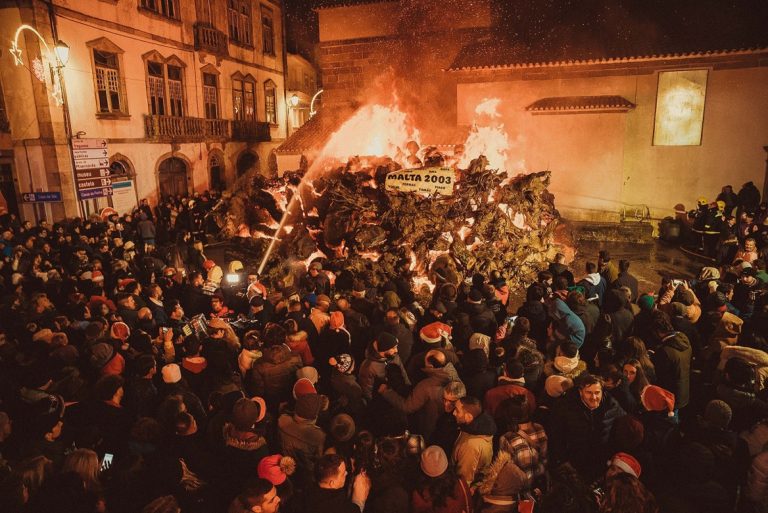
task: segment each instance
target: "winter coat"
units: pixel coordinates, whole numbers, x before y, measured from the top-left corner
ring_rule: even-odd
[[[306,492],[304,496],[304,502],[300,511],[319,513],[361,513],[359,506],[353,503],[348,496],[346,488],[334,489],[322,489],[314,482]]]
[[[579,389],[575,388],[568,392],[562,400],[555,402],[551,412],[549,431],[549,446],[550,460],[556,464],[570,461],[576,469],[590,476],[604,471],[604,463],[610,455],[608,444],[611,431],[614,421],[625,413],[615,400],[604,392],[601,404],[594,410],[590,410],[582,401]]]
[[[247,377],[248,390],[250,394],[265,397],[269,403],[271,399],[276,404],[286,399],[290,398],[291,388],[295,379],[295,373],[302,365],[301,356],[294,354],[288,346],[284,344],[274,346],[263,348],[263,357],[255,362]]]
[[[390,325],[384,326],[382,330],[392,334],[398,339],[398,352],[403,363],[407,363],[411,356],[414,345],[413,333],[402,323],[398,323],[397,325],[391,326]]]
[[[768,512],[768,450],[766,450],[754,457],[748,473],[745,496],[756,508],[756,513],[764,513]]]
[[[549,316],[545,306],[541,301],[527,301],[517,310],[517,315],[527,318],[530,322],[531,327],[530,336],[542,345],[547,339],[547,329],[549,322]]]
[[[481,475],[485,468],[491,464],[493,456],[493,437],[496,432],[496,426],[491,416],[485,412],[483,412],[469,424],[460,426],[460,432],[452,452],[452,459],[456,465],[458,475],[464,479],[467,484],[472,485],[477,477]]]
[[[226,475],[227,488],[238,494],[248,477],[254,475],[259,462],[264,457],[270,454],[269,447],[265,438],[259,434],[248,431],[244,432],[237,430],[233,424],[228,422],[223,425],[222,436],[224,444],[223,459],[224,465],[220,468]]]
[[[385,381],[387,365],[396,365],[400,367],[404,379],[407,384],[411,384],[399,355],[395,355],[392,359],[388,359],[380,356],[371,343],[366,352],[366,358],[361,365],[358,377],[358,381],[363,391],[363,396],[367,399],[371,399],[375,380]]]
[[[282,414],[278,420],[278,429],[281,446],[282,454],[292,456],[306,470],[314,469],[314,463],[322,454],[326,437],[325,432],[315,424],[315,420],[309,420],[289,414]]]
[[[474,332],[478,332],[493,337],[495,334],[498,327],[495,315],[485,304],[467,303],[464,306],[464,310],[470,317],[470,324]]]
[[[411,499],[411,513],[472,513],[473,508],[471,491],[463,479],[457,479],[452,495],[447,498],[445,506],[439,507],[435,507],[432,502],[428,489],[422,490],[417,489],[413,491]]]
[[[346,408],[353,412],[360,412],[365,405],[365,401],[363,397],[363,392],[355,376],[351,374],[344,374],[335,369],[331,370],[330,384],[332,389],[345,404]]]
[[[586,333],[584,324],[578,316],[569,308],[565,302],[558,298],[554,300],[553,314],[556,330],[563,337],[573,342],[580,348],[584,343]]]
[[[734,345],[730,345],[723,348],[720,357],[718,369],[722,371],[725,367],[726,362],[731,358],[740,358],[755,366],[757,376],[756,385],[756,392],[768,387],[768,354],[758,349],[742,346]]]
[[[484,402],[484,410],[494,417],[497,409],[504,400],[509,398],[522,395],[526,396],[527,403],[529,408],[529,414],[532,414],[536,407],[536,403],[535,398],[532,392],[519,384],[504,382],[500,380],[499,385],[488,390],[485,395]]]
[[[656,370],[657,384],[675,395],[677,409],[683,408],[689,404],[690,396],[690,376],[692,353],[692,349],[689,341],[685,335],[679,332],[672,332],[663,337],[661,344],[657,349],[652,360]]]
[[[586,335],[590,335],[594,330],[600,316],[600,310],[594,303],[587,303],[583,305],[576,304],[569,306],[572,310],[582,321],[584,325]]]
[[[602,306],[604,295],[607,289],[607,283],[604,277],[598,273],[592,273],[594,274],[589,274],[576,285],[584,286],[586,300],[592,300],[597,299],[597,304]]]
[[[611,283],[614,288],[619,288],[625,286],[629,288],[631,292],[631,302],[636,302],[638,297],[638,280],[633,276],[627,272],[619,273],[618,278]]]
[[[314,358],[308,343],[308,334],[303,331],[297,331],[299,332],[289,335],[288,335],[286,343],[293,353],[300,355],[303,365],[310,366],[314,364]]]
[[[453,365],[448,364],[443,368],[426,368],[422,370],[428,376],[416,384],[408,397],[404,398],[392,389],[385,391],[382,395],[388,402],[406,414],[410,415],[409,422],[413,432],[421,434],[427,439],[431,437],[436,425],[439,416],[443,410],[443,389],[450,381],[458,381],[459,377]]]
[[[483,349],[473,349],[465,357],[464,361],[465,365],[465,370],[462,376],[467,389],[467,395],[478,398],[483,401],[487,391],[496,385],[497,375],[495,369],[488,369],[488,358]]]

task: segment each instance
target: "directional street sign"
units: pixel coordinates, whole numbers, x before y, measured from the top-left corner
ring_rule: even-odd
[[[75,170],[75,181],[79,199],[89,199],[113,195],[112,182],[110,178],[108,141],[102,138],[80,139],[74,137],[71,141],[72,154]]]
[[[72,151],[74,159],[102,159],[108,157],[108,150],[105,148],[101,149],[73,149]]]
[[[77,180],[86,180],[96,178],[100,178],[109,177],[111,173],[110,168],[102,168],[98,169],[91,169],[87,170],[77,171],[75,173]]]
[[[89,199],[108,196],[111,196],[113,192],[111,187],[105,187],[101,188],[89,189],[79,191],[79,195],[80,199]]]
[[[102,139],[96,138],[85,139],[73,138],[71,142],[73,150],[92,149],[107,149],[108,144],[106,139]]]
[[[78,188],[81,190],[96,188],[106,187],[110,186],[112,182],[109,178],[97,178],[90,180],[78,180]]]
[[[76,170],[78,170],[104,168],[109,166],[109,158],[89,158],[81,159],[75,158],[74,161]]]
[[[31,192],[29,193],[22,193],[21,195],[23,202],[31,203],[42,202],[62,202],[61,192]]]

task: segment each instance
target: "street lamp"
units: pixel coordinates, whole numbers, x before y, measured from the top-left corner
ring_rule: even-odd
[[[294,94],[290,97],[289,101],[290,105],[292,108],[296,108],[299,104],[300,102],[300,98],[295,94]]]
[[[54,49],[57,59],[61,66],[66,66],[67,62],[68,64],[70,50],[69,46],[65,43],[59,39],[56,44]]]

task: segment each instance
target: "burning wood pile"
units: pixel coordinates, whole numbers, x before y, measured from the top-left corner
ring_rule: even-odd
[[[346,165],[323,172],[314,179],[300,172],[288,173],[282,177],[269,180],[262,176],[244,176],[217,211],[223,238],[240,238],[241,248],[252,256],[231,255],[252,262],[267,255],[264,274],[288,281],[303,274],[308,264],[317,259],[323,260],[324,268],[336,271],[348,270],[357,275],[365,273],[379,283],[397,274],[409,273],[418,292],[424,298],[434,286],[446,281],[457,284],[464,276],[500,270],[512,289],[529,282],[553,255],[554,230],[559,216],[554,206],[554,197],[547,191],[550,175],[548,171],[509,177],[506,172],[491,169],[483,155],[471,161],[466,169],[445,166],[447,157],[433,151],[425,160],[428,165],[416,170],[405,170],[392,159],[350,159]],[[416,192],[404,192],[407,188],[415,182]],[[435,187],[422,187],[420,181],[434,183]],[[440,189],[444,194],[427,192]]]

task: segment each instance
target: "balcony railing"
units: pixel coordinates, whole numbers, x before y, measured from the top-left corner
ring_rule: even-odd
[[[145,115],[145,130],[147,138],[165,138],[191,140],[198,140],[210,138],[228,138],[230,134],[229,127],[229,121],[221,119],[209,119],[186,117],[151,115]]]
[[[234,120],[231,122],[232,126],[232,139],[238,141],[244,141],[265,142],[271,140],[270,131],[270,124],[266,122],[247,120]]]
[[[228,56],[228,36],[224,33],[207,24],[201,23],[196,23],[194,27],[195,49],[201,51],[206,51],[213,54],[224,56]]]

